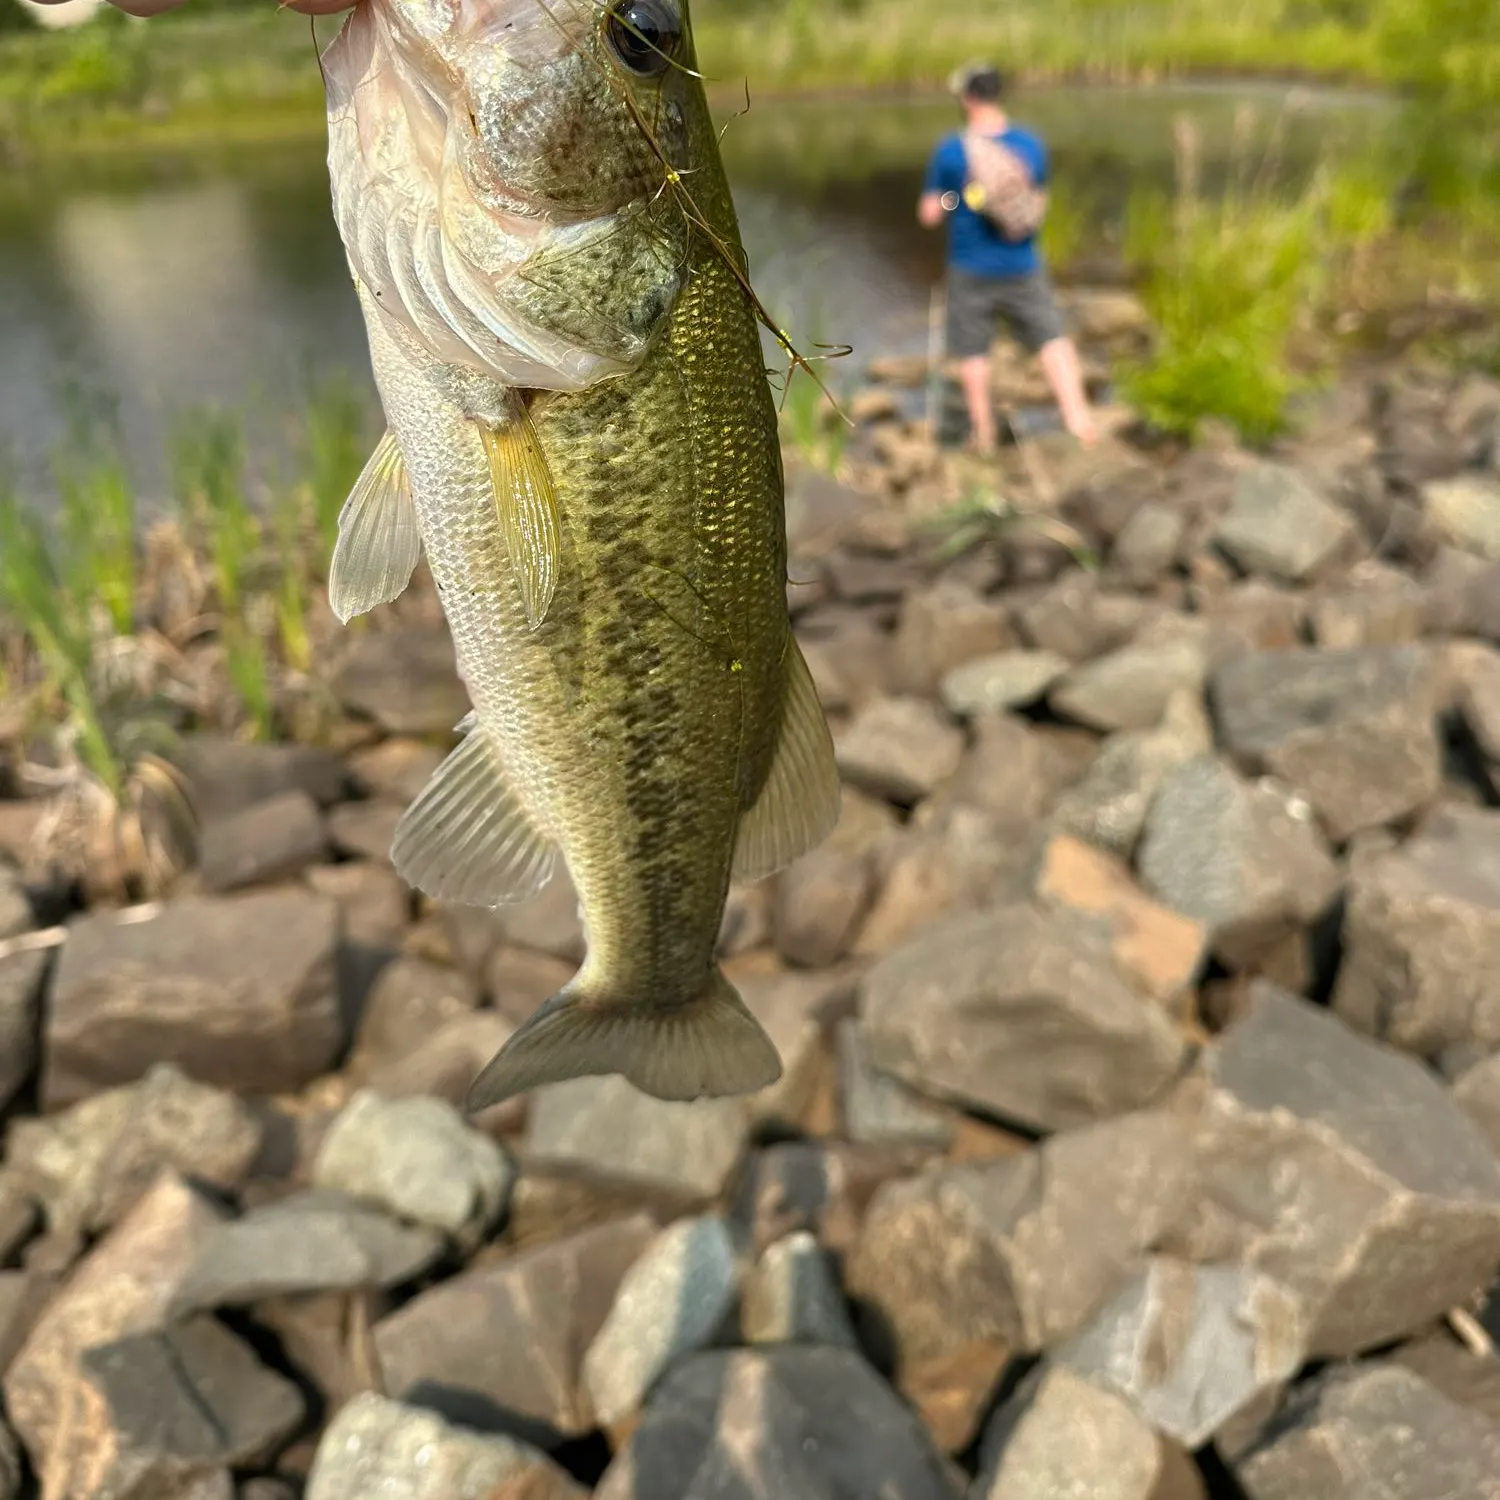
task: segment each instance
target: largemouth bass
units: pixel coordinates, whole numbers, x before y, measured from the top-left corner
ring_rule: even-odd
[[[476,1081],[468,1102],[476,1110],[548,1082],[614,1072],[663,1100],[746,1093],[775,1082],[782,1068],[774,1046],[717,966],[715,949],[731,879],[762,879],[819,843],[839,816],[839,785],[828,728],[787,616],[783,478],[777,426],[735,213],[696,64],[685,0],[364,0],[325,55],[334,211],[360,298],[388,430],[345,507],[330,583],[330,602],[343,620],[401,594],[425,548],[473,707],[460,744],[399,823],[391,857],[406,881],[439,900],[494,907],[536,895],[564,860],[578,892],[588,954],[576,977],[522,1026]]]

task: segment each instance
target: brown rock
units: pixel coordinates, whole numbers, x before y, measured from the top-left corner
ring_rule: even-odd
[[[203,825],[199,837],[199,867],[203,889],[210,892],[223,892],[250,886],[278,883],[295,877],[305,869],[322,861],[327,856],[327,837],[320,808],[306,792],[294,789]]]
[[[345,803],[333,809],[328,818],[328,831],[334,847],[346,856],[388,865],[396,829],[406,810],[404,805],[383,799]]]
[[[346,708],[375,720],[390,734],[404,735],[449,734],[469,710],[468,696],[457,674],[452,643],[447,632],[402,627],[356,635],[334,677],[334,691]]]
[[[870,900],[874,878],[870,856],[825,846],[803,857],[782,874],[776,885],[773,921],[777,950],[791,963],[818,969],[835,963],[849,951]]]
[[[868,703],[838,739],[839,766],[846,779],[859,789],[900,804],[911,804],[930,794],[957,769],[964,750],[963,733],[930,704],[913,698],[889,698]]]
[[[987,809],[1015,822],[1023,823],[1039,816],[1048,793],[1047,742],[1022,720],[1010,715],[986,715],[974,721],[974,738],[945,791],[950,800]]]
[[[410,921],[411,891],[383,859],[378,862],[353,862],[310,869],[306,878],[311,889],[336,901],[342,914],[344,942],[379,952],[398,952]]]
[[[574,975],[576,967],[572,962],[522,948],[503,946],[495,950],[485,965],[485,988],[495,1009],[517,1025],[527,1019],[546,1000],[563,988]]]
[[[414,959],[397,959],[382,971],[366,1002],[346,1071],[355,1083],[366,1084],[378,1071],[395,1066],[411,1055],[448,1023],[470,1016],[477,1010],[480,998],[476,987],[463,974]]]
[[[413,739],[391,738],[351,755],[348,760],[349,769],[365,794],[408,805],[420,795],[444,759],[444,752],[435,746]]]
[[[1083,662],[1125,644],[1161,613],[1160,607],[1130,594],[1102,592],[1095,574],[1075,570],[1063,576],[1049,589],[1021,609],[1018,616],[1020,631],[1032,647],[1057,653],[1071,662]]]
[[[998,652],[1013,643],[1005,605],[983,598],[967,586],[942,580],[926,590],[907,595],[892,646],[893,655],[891,682],[896,693],[931,697],[947,672],[968,662]]]
[[[107,1085],[137,1079],[158,1056],[171,1055],[191,1077],[249,1092],[293,1091],[331,1066],[344,1039],[333,970],[339,918],[335,903],[307,892],[280,890],[229,898],[183,898],[146,921],[123,923],[106,911],[75,920],[58,964],[49,1005],[42,1092],[46,1108],[57,1108]]]
[[[1318,646],[1328,650],[1350,650],[1367,647],[1405,644],[1417,640],[1423,632],[1423,589],[1411,575],[1375,561],[1367,561],[1353,568],[1340,587],[1315,598],[1311,609],[1313,637]]]
[[[4,1108],[31,1079],[36,1068],[41,1027],[41,1005],[43,988],[50,965],[50,954],[44,949],[23,950],[0,957],[0,1109]]]

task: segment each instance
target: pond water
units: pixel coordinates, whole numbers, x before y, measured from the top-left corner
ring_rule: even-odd
[[[166,490],[165,447],[176,414],[199,403],[226,403],[252,414],[257,453],[275,465],[279,414],[292,409],[309,373],[346,368],[370,389],[363,330],[329,209],[322,139],[314,137],[259,147],[15,169],[0,184],[0,440],[22,491],[43,493],[50,455],[66,433],[66,392],[78,389],[114,400],[132,469],[147,496]],[[755,278],[764,300],[800,341],[852,344],[840,373],[855,371],[868,355],[923,347],[931,288],[941,275],[941,239],[918,228],[912,211],[927,153],[954,119],[950,100],[865,98],[761,103],[729,123],[724,143]],[[1366,135],[1381,102],[1365,95],[1237,85],[1033,90],[1015,103],[1016,116],[1042,130],[1051,145],[1058,188],[1086,215],[1088,247],[1106,247],[1134,188],[1173,181],[1173,121],[1186,115],[1198,123],[1207,186],[1238,162],[1295,180],[1324,152]]]

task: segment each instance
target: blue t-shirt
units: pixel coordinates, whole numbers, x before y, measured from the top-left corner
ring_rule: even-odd
[[[975,275],[994,277],[1018,277],[1039,271],[1042,263],[1035,236],[1019,241],[1007,240],[995,224],[961,200],[949,216],[948,264]],[[968,174],[962,136],[956,133],[941,141],[929,164],[925,186],[927,192],[962,193]],[[1027,164],[1038,187],[1047,183],[1048,163],[1046,147],[1036,135],[1013,124],[997,137]]]

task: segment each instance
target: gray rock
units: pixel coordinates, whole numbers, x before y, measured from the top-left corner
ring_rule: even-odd
[[[477,985],[462,973],[417,959],[399,958],[383,968],[366,1001],[346,1070],[359,1083],[409,1057],[446,1024],[474,1015],[481,1001]]]
[[[598,1181],[688,1200],[705,1200],[716,1196],[726,1185],[743,1152],[749,1134],[749,1110],[740,1098],[708,1099],[687,1103],[664,1102],[643,1094],[620,1077],[578,1079],[536,1090],[529,1113],[525,1154],[529,1165],[579,1173]]]
[[[485,1010],[455,1018],[441,1025],[404,1057],[393,1058],[372,1071],[367,1080],[370,1090],[388,1100],[426,1097],[441,1100],[461,1111],[473,1083],[486,1064],[504,1047],[516,1029],[513,1021],[492,1011]],[[482,1114],[486,1133],[518,1127],[525,1110],[524,1100],[513,1100]]]
[[[203,825],[199,838],[199,868],[203,889],[216,893],[249,886],[286,881],[327,858],[327,835],[319,807],[307,793],[293,789]]]
[[[1179,692],[1200,693],[1207,668],[1202,642],[1185,637],[1134,643],[1074,669],[1049,695],[1049,703],[1060,715],[1104,732],[1151,728],[1161,722],[1169,701]]]
[[[411,890],[381,857],[381,861],[357,861],[311,868],[305,877],[311,889],[334,900],[341,911],[344,943],[385,955],[399,950],[411,919]]]
[[[795,471],[788,479],[786,499],[787,532],[790,548],[801,556],[821,557],[849,535],[861,517],[873,507],[871,497],[825,475],[809,471]]]
[[[1500,762],[1500,652],[1478,643],[1471,643],[1460,664],[1456,705],[1481,752],[1490,762]]]
[[[483,986],[497,1012],[517,1025],[529,1018],[542,1003],[560,990],[575,974],[575,964],[534,951],[506,945],[494,950],[485,964]]]
[[[210,1317],[197,1317],[179,1326],[133,1334],[87,1350],[81,1358],[85,1377],[100,1401],[110,1431],[108,1463],[95,1495],[175,1494],[175,1486],[227,1468],[265,1461],[301,1424],[306,1410],[297,1386],[261,1366],[251,1349]]]
[[[1466,1070],[1454,1084],[1454,1098],[1474,1124],[1496,1157],[1500,1159],[1500,1051]]]
[[[841,547],[830,555],[825,564],[825,574],[835,596],[846,603],[867,605],[897,602],[920,586],[922,573],[913,559],[851,550]]]
[[[417,1401],[454,1418],[491,1419],[502,1412],[535,1425],[549,1445],[557,1437],[578,1437],[590,1430],[596,1417],[581,1387],[581,1357],[604,1325],[622,1278],[655,1236],[655,1224],[639,1213],[466,1271],[426,1290],[375,1325],[375,1345],[388,1390],[399,1398]]]
[[[954,1116],[928,1103],[897,1080],[880,1072],[872,1066],[859,1023],[851,1018],[840,1023],[837,1034],[839,1088],[844,1132],[851,1140],[875,1144],[918,1146],[943,1151],[951,1142],[955,1132]]]
[[[369,800],[346,802],[333,809],[328,816],[327,832],[335,849],[345,856],[388,865],[397,827],[406,810],[406,805],[379,798]]]
[[[852,946],[872,896],[875,877],[872,858],[866,852],[825,844],[796,861],[777,879],[772,920],[777,950],[791,963],[810,968],[828,967],[844,956]]]
[[[378,1202],[401,1218],[442,1229],[461,1243],[476,1243],[496,1225],[504,1210],[514,1176],[514,1169],[497,1143],[466,1124],[453,1106],[439,1099],[412,1098],[388,1101],[368,1090],[357,1092],[329,1129],[314,1161],[312,1173],[314,1184]]]
[[[1305,1332],[1297,1299],[1261,1272],[1239,1265],[1193,1265],[1154,1256],[1083,1329],[1052,1352],[1055,1364],[1124,1397],[1157,1429],[1188,1448],[1197,1448],[1259,1396],[1291,1379],[1302,1360]]]
[[[538,1451],[507,1437],[465,1430],[421,1409],[365,1393],[352,1400],[336,1414],[321,1438],[308,1481],[305,1500],[460,1500],[499,1500],[512,1495],[525,1500],[584,1500],[586,1493]]]
[[[1238,481],[1230,507],[1216,531],[1215,541],[1244,571],[1291,583],[1304,582],[1325,566],[1347,554],[1357,542],[1357,528],[1351,517],[1331,505],[1302,475],[1284,466],[1264,463],[1247,470]]]
[[[398,628],[357,634],[334,676],[333,690],[345,708],[372,719],[390,734],[416,736],[450,733],[469,710],[468,696],[457,674],[452,643],[447,631],[413,628]]]
[[[1042,1129],[1057,1129],[1136,1108],[1159,1096],[1176,1074],[1185,1044],[1161,1009],[1138,996],[1112,966],[1107,940],[1086,923],[1024,903],[991,912],[955,918],[923,933],[875,964],[862,985],[862,1025],[872,1064],[923,1092],[987,1109]]]
[[[944,793],[951,801],[982,808],[1019,824],[1039,817],[1050,788],[1049,772],[1052,768],[1046,742],[1030,725],[1011,715],[984,715],[973,723],[973,740]]]
[[[1074,1334],[1120,1285],[1135,1262],[1182,1214],[1193,1186],[1191,1146],[1178,1121],[1165,1112],[1148,1112],[1058,1135],[1032,1151],[995,1160],[931,1168],[918,1177],[889,1182],[875,1192],[847,1267],[849,1290],[878,1309],[894,1333],[903,1371],[961,1349],[976,1338],[995,1341],[1011,1352],[1036,1352]]]
[[[1311,611],[1313,639],[1324,650],[1352,650],[1368,647],[1399,645],[1417,640],[1423,634],[1424,590],[1410,574],[1371,560],[1355,567],[1339,588],[1326,592],[1312,601]]]
[[[50,962],[50,954],[44,949],[31,949],[0,956],[0,1110],[5,1107],[31,1078],[37,1066],[42,993]]]
[[[261,1151],[264,1129],[256,1114],[232,1094],[194,1082],[170,1063],[161,1063],[132,1087],[107,1091],[56,1115],[16,1121],[11,1130],[8,1157],[10,1169],[45,1205],[50,1229],[57,1235],[95,1234],[118,1222],[150,1188],[164,1169],[172,1169],[226,1193],[242,1187]]]
[[[582,1380],[597,1418],[607,1427],[621,1422],[639,1410],[649,1389],[673,1361],[708,1345],[720,1331],[735,1301],[739,1271],[728,1227],[721,1218],[705,1217],[682,1220],[659,1234],[624,1275],[606,1322],[589,1345],[582,1364]]]
[[[1060,1367],[1043,1367],[994,1416],[984,1436],[979,1472],[968,1500],[1157,1500],[1166,1465],[1165,1449],[1150,1424],[1118,1396]]]
[[[1389,1366],[1369,1365],[1329,1373],[1302,1390],[1278,1419],[1272,1436],[1235,1466],[1236,1476],[1250,1500],[1360,1500],[1379,1495],[1411,1500],[1495,1500],[1500,1494],[1500,1426],[1448,1401],[1412,1372]]]
[[[866,613],[838,606],[835,611],[820,611],[815,621],[799,622],[798,636],[821,701],[830,712],[842,712],[857,708],[888,690],[890,652],[889,637]]]
[[[1232,969],[1251,969],[1323,913],[1337,895],[1341,876],[1307,804],[1270,779],[1248,784],[1220,759],[1204,756],[1179,766],[1162,784],[1148,814],[1137,857],[1143,885],[1167,906],[1205,924],[1214,953]]]
[[[557,872],[539,894],[523,902],[493,910],[444,906],[441,917],[453,943],[459,966],[476,975],[482,974],[489,957],[503,944],[550,955],[577,964],[584,958],[585,944],[577,893],[562,861]]]
[[[388,738],[371,747],[354,752],[348,758],[348,766],[360,790],[367,796],[380,797],[405,806],[415,802],[444,760],[444,751],[419,739]]]
[[[912,804],[931,794],[957,769],[964,750],[963,733],[930,704],[913,698],[887,698],[873,701],[860,710],[836,742],[840,771],[855,788],[900,804]]]
[[[967,585],[944,579],[929,588],[907,594],[892,645],[891,683],[897,693],[919,696],[932,696],[947,675],[964,663],[999,652],[1012,643],[1005,603],[985,598]]]
[[[339,911],[333,902],[303,890],[280,890],[226,898],[183,898],[146,921],[121,922],[111,911],[92,914],[73,922],[56,970],[47,1011],[42,1090],[44,1107],[52,1110],[104,1087],[137,1079],[161,1056],[168,1053],[186,1073],[200,1081],[246,1092],[292,1092],[332,1066],[345,1039],[334,978]]]
[[[1308,611],[1306,595],[1300,591],[1282,587],[1254,577],[1219,589],[1195,589],[1194,606],[1209,628],[1211,653],[1215,662],[1242,651],[1274,651],[1301,646]]]
[[[1112,735],[1083,779],[1063,793],[1053,810],[1053,827],[1127,859],[1133,850],[1160,787],[1181,764],[1210,750],[1213,736],[1198,693],[1179,693],[1168,701],[1159,727]]]
[[[1174,1248],[1192,1260],[1237,1263],[1270,1274],[1300,1301],[1307,1324],[1305,1356],[1337,1358],[1359,1353],[1420,1329],[1489,1284],[1500,1255],[1500,1165],[1441,1084],[1418,1063],[1352,1032],[1333,1016],[1259,981],[1250,987],[1240,1016],[1201,1057],[1202,1080],[1186,1087],[1203,1196],[1182,1224]]]
[[[7,863],[0,859],[0,942],[28,931],[35,926],[34,913],[20,873]]]
[[[1464,474],[1451,479],[1434,481],[1423,487],[1422,500],[1426,520],[1447,541],[1488,561],[1500,561],[1500,481],[1477,474]]]
[[[49,1274],[27,1271],[0,1271],[0,1373],[8,1369],[15,1356],[23,1346],[55,1285],[55,1278]]]
[[[265,1298],[327,1291],[393,1287],[410,1280],[437,1260],[443,1249],[442,1236],[435,1230],[401,1224],[357,1200],[335,1193],[314,1191],[296,1194],[250,1212],[244,1218],[218,1225],[206,1238],[193,1265],[177,1290],[173,1309],[186,1313],[248,1304]]]
[[[749,1344],[806,1343],[858,1348],[839,1282],[824,1251],[812,1234],[800,1230],[768,1246],[746,1279],[741,1316],[742,1334]]]
[[[1037,702],[1070,669],[1067,660],[1053,652],[1030,650],[1011,650],[977,658],[949,671],[942,680],[940,697],[950,712],[964,718],[1026,706]]]
[[[1161,614],[1160,606],[1128,594],[1102,592],[1095,574],[1082,572],[1068,573],[1019,612],[1018,623],[1030,646],[1051,651],[1073,663],[1100,656],[1136,636],[1149,622]]]
[[[300,791],[324,808],[338,802],[348,793],[348,775],[340,758],[326,750],[299,744],[259,744],[210,735],[190,735],[181,740],[173,753],[174,762],[187,780],[197,813],[205,825],[289,792]]]
[[[1436,810],[1407,844],[1354,861],[1344,932],[1345,956],[1333,998],[1336,1010],[1359,1029],[1410,1050],[1433,1056],[1446,1047],[1472,1042],[1484,1050],[1500,1049],[1500,812],[1445,805]]]
[[[1110,555],[1110,569],[1131,587],[1147,588],[1172,569],[1187,529],[1186,518],[1180,508],[1148,500],[1136,509],[1117,537]]]
[[[1437,682],[1431,655],[1416,645],[1343,652],[1297,651],[1246,655],[1227,660],[1214,673],[1212,689],[1218,723],[1226,747],[1249,772],[1276,775],[1312,804],[1335,842],[1406,817],[1434,800],[1441,785],[1441,754],[1435,725]]]
[[[824,1075],[825,1041],[831,1016],[847,1012],[852,1002],[853,978],[849,972],[836,970],[814,973],[771,972],[746,975],[738,984],[742,999],[773,1042],[783,1063],[782,1079],[742,1100],[753,1122],[777,1121],[794,1128],[812,1103]]]
[[[601,1481],[594,1500],[638,1500],[645,1496],[690,1500],[832,1500],[879,1495],[882,1500],[960,1500],[961,1481],[934,1449],[918,1421],[859,1356],[847,1350],[815,1346],[789,1345],[754,1351],[715,1351],[683,1362],[663,1380],[636,1431]]]
[[[1493,1423],[1500,1424],[1500,1361],[1491,1353],[1475,1352],[1444,1330],[1432,1332],[1395,1350],[1390,1357],[1394,1363],[1413,1372],[1446,1399],[1461,1407],[1467,1407],[1486,1416]]]

